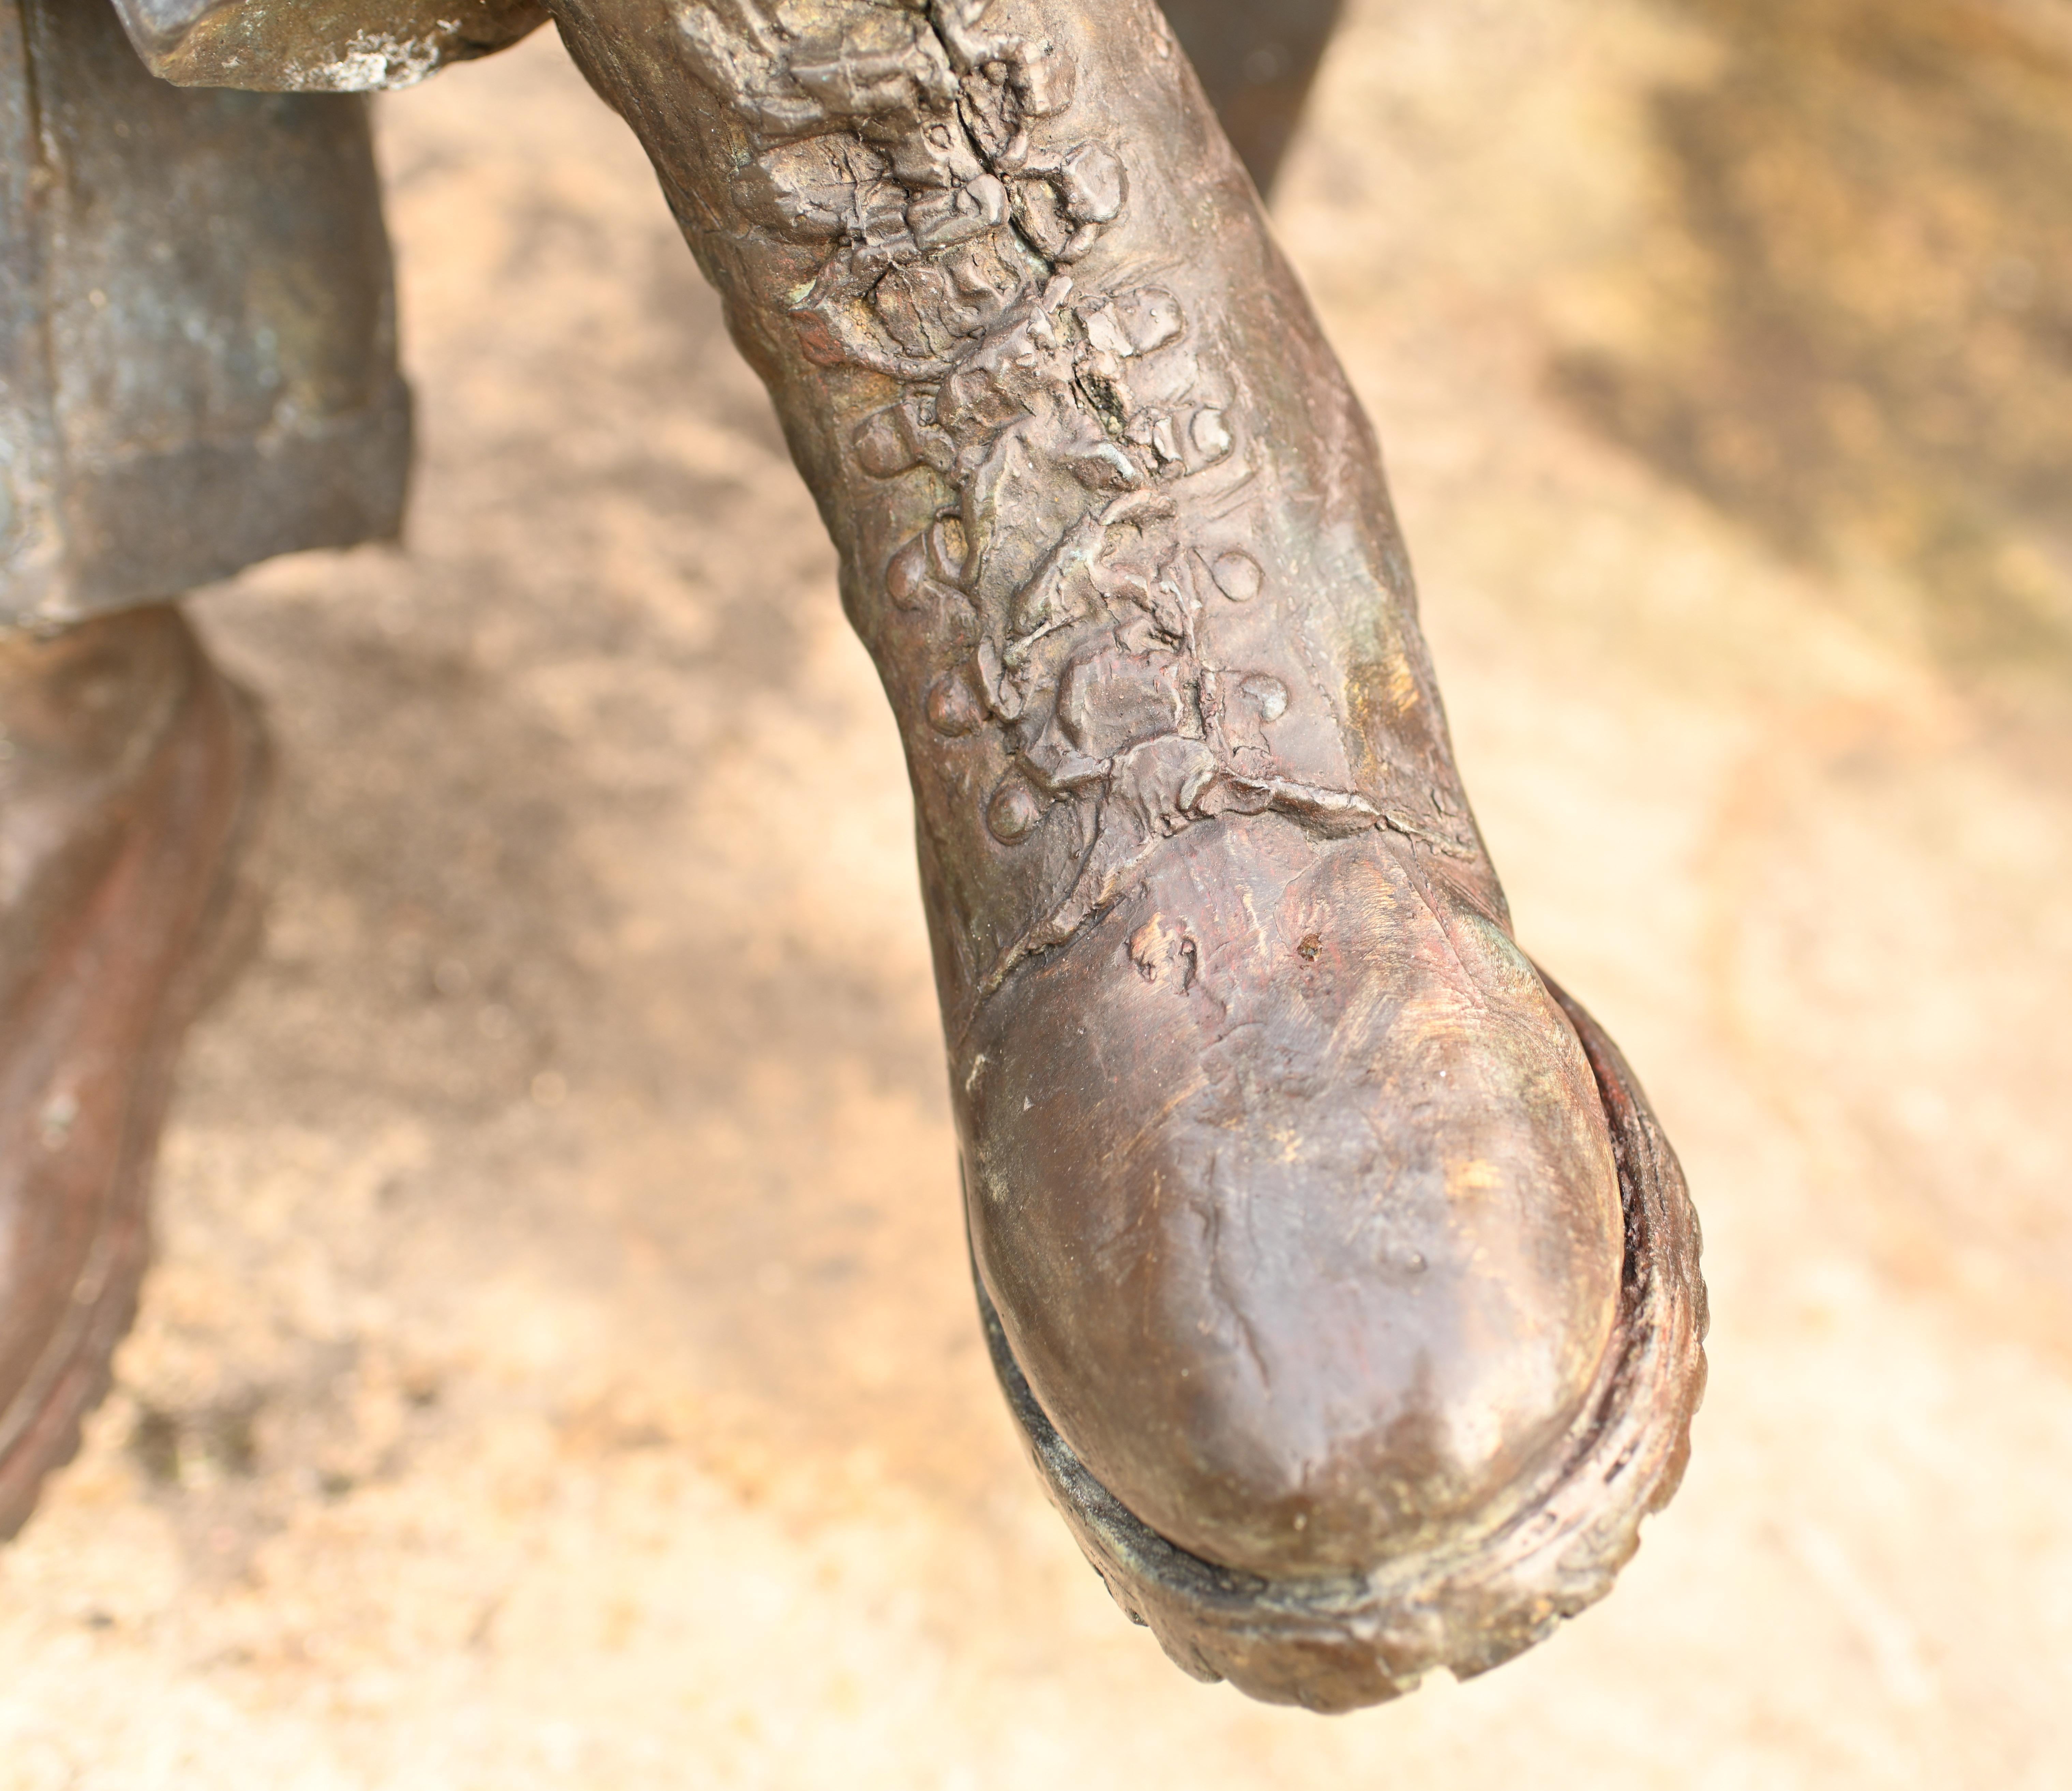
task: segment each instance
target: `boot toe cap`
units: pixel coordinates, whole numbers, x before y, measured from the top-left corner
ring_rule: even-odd
[[[1207,1560],[1273,1577],[1357,1571],[1490,1518],[1576,1419],[1602,1358],[1616,1311],[1623,1240],[1610,1144],[1587,1063],[1565,1018],[1499,927],[1420,882],[1388,848],[1355,842],[1286,881],[1252,866],[1248,891],[1219,892],[1202,865],[1117,910],[1025,981],[976,1058],[964,1112],[974,1247],[991,1296],[1037,1399],[1090,1470],[1149,1526]],[[1145,931],[1193,942],[1157,975],[1143,974]]]

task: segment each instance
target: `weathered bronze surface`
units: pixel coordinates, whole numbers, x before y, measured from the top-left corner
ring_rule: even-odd
[[[1695,1227],[1675,1165],[1614,1051],[1523,957],[1455,771],[1373,439],[1170,30],[1146,0],[554,0],[561,34],[593,83],[638,132],[744,352],[764,379],[841,557],[844,602],[884,678],[907,748],[981,1300],[1003,1380],[1048,1484],[1116,1595],[1188,1670],[1267,1697],[1337,1709],[1393,1694],[1432,1666],[1491,1666],[1601,1593],[1679,1474],[1703,1371]],[[335,58],[310,77],[279,11],[229,7],[267,79],[339,81]],[[458,51],[442,39],[416,60],[368,62],[365,84],[397,80]]]
[[[138,51],[155,73],[183,84],[304,92],[350,92],[409,85],[447,61],[471,60],[512,43],[545,22],[547,14],[537,0],[113,0]]]
[[[399,524],[409,460],[409,405],[397,368],[389,260],[362,100],[180,91],[146,73],[105,0],[0,0],[0,624],[55,622],[178,593],[274,553],[393,536]]]
[[[176,610],[154,605],[80,625],[51,639],[0,632],[0,1539],[12,1535],[27,1514],[42,1478],[76,1449],[80,1419],[105,1389],[110,1353],[129,1325],[147,1252],[146,1194],[179,1038],[239,939],[233,869],[257,809],[264,755],[250,715],[213,668]]]
[[[508,46],[547,19],[542,0],[316,0],[286,6],[278,0],[113,0],[139,53],[154,72],[180,84],[302,92],[350,92],[409,86],[448,62],[469,60]],[[1262,191],[1271,188],[1344,0],[1160,0],[1230,140]]]
[[[1518,949],[1451,760],[1372,438],[1169,31],[1149,4],[696,6],[652,0],[563,0],[556,14],[577,60],[639,133],[744,351],[766,380],[842,557],[845,602],[882,674],[906,740],[964,1158],[973,1255],[1009,1362],[1092,1485],[1168,1543],[1248,1586],[1234,1649],[1169,1604],[1161,1639],[1194,1670],[1231,1674],[1257,1694],[1338,1706],[1383,1696],[1429,1665],[1486,1666],[1603,1590],[1675,1473],[1697,1385],[1698,1296],[1673,1168],[1622,1189],[1605,1102],[1574,1025]],[[1423,1597],[1433,1574],[1545,1525],[1573,1544],[1453,1603]],[[1626,1373],[1634,1340],[1622,1283],[1666,1285],[1660,1374]],[[1103,1563],[1131,1608],[1161,1609],[1135,1564]],[[1301,1595],[1331,1639],[1276,1625],[1276,1601]],[[1607,1476],[1591,1444],[1624,1424],[1626,1469]],[[1647,1197],[1674,1211],[1666,1234],[1635,1216]]]

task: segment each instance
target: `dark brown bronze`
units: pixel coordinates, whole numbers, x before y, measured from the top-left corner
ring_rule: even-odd
[[[241,939],[234,869],[257,810],[265,757],[249,711],[216,672],[175,609],[154,605],[78,626],[52,639],[0,633],[0,1539],[12,1535],[28,1514],[41,1479],[76,1448],[79,1423],[105,1389],[110,1354],[129,1325],[147,1252],[146,1193],[178,1040]]]
[[[1501,1520],[1451,1548],[1414,1551],[1361,1573],[1283,1579],[1231,1571],[1174,1546],[1116,1500],[1065,1443],[1030,1389],[981,1281],[977,1292],[991,1356],[1040,1475],[1086,1554],[1125,1612],[1153,1629],[1176,1664],[1200,1679],[1226,1678],[1253,1696],[1330,1713],[1399,1696],[1436,1665],[1466,1678],[1500,1664],[1602,1596],[1637,1544],[1638,1521],[1672,1497],[1688,1456],[1688,1419],[1704,1388],[1706,1310],[1696,1218],[1676,1160],[1621,1054],[1579,1004],[1548,982],[1583,1041],[1611,1128],[1627,1231],[1626,1273],[1613,1339],[1571,1433]]]
[[[1001,1378],[1046,1484],[1116,1597],[1187,1670],[1266,1698],[1339,1709],[1395,1694],[1431,1667],[1486,1669],[1601,1594],[1679,1474],[1703,1370],[1696,1227],[1675,1162],[1610,1042],[1522,955],[1456,772],[1372,437],[1168,24],[1143,0],[553,0],[578,63],[639,134],[744,352],[765,380],[841,557],[843,600],[893,700],[911,774],[982,1311]],[[311,19],[255,2],[207,10],[238,35],[240,80],[339,85],[337,58],[307,76]],[[369,60],[364,85],[409,79],[470,44],[417,38],[409,55]]]
[[[1601,1592],[1678,1473],[1700,1375],[1701,1299],[1683,1187],[1636,1095],[1519,952],[1452,761],[1371,435],[1168,27],[1146,0],[690,5],[664,0],[556,0],[563,36],[594,83],[639,131],[744,351],[767,380],[841,555],[845,603],[880,668],[906,739],[963,1150],[972,1247],[1004,1374],[1034,1443],[1046,1431],[1078,1475],[1046,1475],[1117,1595],[1186,1666],[1265,1696],[1337,1708],[1388,1695],[1430,1666],[1492,1665]],[[1124,1518],[1223,1596],[1179,1596],[1145,1552],[1106,1547]]]

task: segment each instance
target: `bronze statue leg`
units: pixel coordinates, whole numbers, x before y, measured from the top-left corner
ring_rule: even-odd
[[[1434,1665],[1471,1673],[1502,1660],[1601,1593],[1679,1473],[1702,1370],[1696,1235],[1676,1167],[1614,1049],[1521,953],[1455,771],[1372,436],[1168,27],[1141,0],[553,0],[565,39],[593,82],[639,133],[745,353],[765,380],[841,554],[843,598],[893,700],[912,778],[981,1307],[1002,1379],[1041,1471],[1110,1588],[1187,1669],[1266,1697],[1335,1709],[1394,1694]]]
[[[409,456],[409,401],[396,368],[387,253],[362,101],[352,98],[183,93],[144,71],[105,0],[0,0],[0,1539],[23,1522],[44,1475],[70,1454],[133,1308],[145,1258],[150,1168],[178,1038],[235,942],[236,865],[263,784],[264,750],[251,710],[228,688],[166,596],[278,552],[392,536],[398,524]]]
[[[1601,1594],[1679,1473],[1703,1370],[1696,1229],[1675,1163],[1614,1047],[1520,952],[1455,771],[1371,436],[1168,27],[1142,0],[552,0],[578,61],[639,133],[747,355],[765,379],[841,557],[845,605],[880,669],[906,746],[960,1140],[979,1304],[997,1370],[1040,1473],[1110,1589],[1187,1670],[1264,1697],[1335,1709],[1394,1695],[1433,1666],[1481,1671]],[[147,52],[188,79],[228,43],[244,80],[380,83],[524,30],[525,0],[465,0],[458,24],[416,0],[384,0],[423,28],[401,68],[289,55],[308,12],[199,1],[130,10]]]

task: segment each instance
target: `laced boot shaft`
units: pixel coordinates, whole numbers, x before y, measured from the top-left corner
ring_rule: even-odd
[[[1060,942],[1112,901],[1161,838],[1218,814],[1276,809],[1324,835],[1388,826],[1432,844],[1486,912],[1503,910],[1456,776],[1371,436],[1169,30],[1150,4],[1007,9],[846,1],[811,8],[588,0],[562,7],[563,31],[594,80],[641,133],[742,344],[767,380],[840,549],[847,608],[877,660],[908,739],[952,1029],[1022,956]]]

